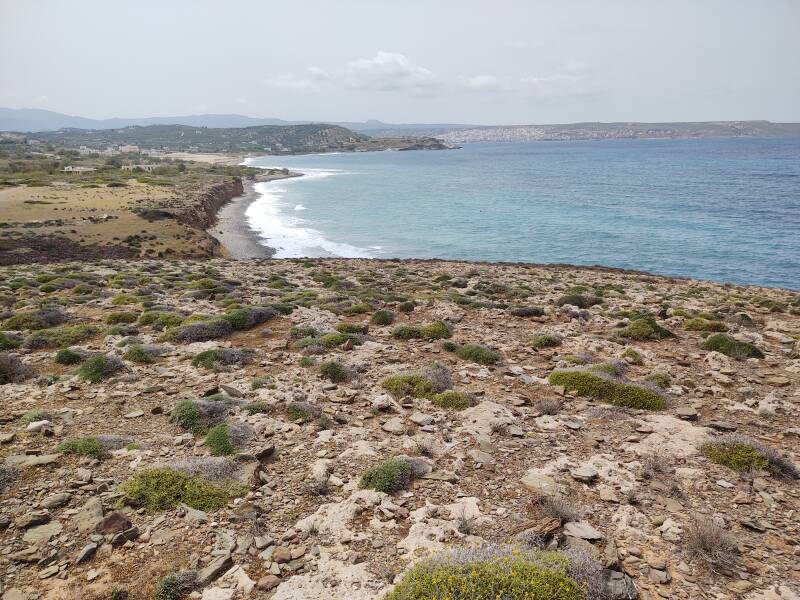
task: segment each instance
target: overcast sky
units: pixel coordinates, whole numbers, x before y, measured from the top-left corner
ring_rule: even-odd
[[[800,0],[574,0],[299,0],[276,2],[265,0],[0,0],[0,106],[41,108],[93,118],[163,116],[203,113],[234,113],[287,119],[333,121],[376,119],[392,122],[519,124],[588,121],[674,121],[760,119],[800,122]]]

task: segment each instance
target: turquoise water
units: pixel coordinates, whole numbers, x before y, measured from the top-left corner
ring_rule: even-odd
[[[596,264],[723,281],[800,289],[800,139],[732,139],[724,140],[620,140],[593,142],[480,143],[465,145],[461,150],[313,155],[248,159],[252,165],[285,167],[308,174],[302,178],[257,184],[262,196],[248,208],[248,221],[267,245],[278,248],[278,257],[315,256],[411,257],[547,263]]]

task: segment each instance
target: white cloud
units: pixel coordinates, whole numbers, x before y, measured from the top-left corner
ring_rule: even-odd
[[[271,87],[287,90],[302,91],[319,91],[326,84],[330,81],[331,77],[323,68],[313,66],[307,69],[304,75],[297,75],[289,73],[276,76],[265,79],[264,83]]]
[[[505,78],[501,78],[491,75],[477,75],[469,77],[459,77],[459,84],[465,91],[479,92],[503,92],[512,91],[514,87],[513,82]]]
[[[576,96],[582,96],[593,93],[597,86],[590,77],[588,66],[582,63],[572,62],[563,67],[562,72],[539,76],[501,77],[490,75],[479,75],[459,78],[458,86],[462,91],[475,93],[512,95],[536,98],[558,98]]]
[[[403,54],[380,51],[373,58],[369,59],[362,58],[348,63],[345,70],[345,85],[351,89],[360,90],[387,91],[406,91],[416,94],[424,94],[433,92],[439,85],[439,81],[435,74],[429,70],[413,63]]]

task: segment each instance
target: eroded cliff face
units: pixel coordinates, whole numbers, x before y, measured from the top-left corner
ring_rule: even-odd
[[[216,221],[218,210],[225,204],[234,198],[244,193],[243,184],[241,178],[233,178],[228,181],[206,185],[189,194],[190,200],[185,208],[181,209],[176,215],[176,221],[195,228],[205,230],[212,226]]]

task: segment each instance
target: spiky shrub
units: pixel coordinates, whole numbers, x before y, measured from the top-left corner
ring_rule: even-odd
[[[671,384],[671,378],[669,374],[662,372],[655,372],[645,377],[644,380],[653,384],[662,389],[667,389]]]
[[[400,339],[439,339],[451,337],[452,332],[448,326],[442,321],[435,322],[421,326],[401,325],[395,328],[393,332],[394,337]]]
[[[516,307],[511,307],[508,311],[511,315],[519,317],[538,317],[542,316],[546,313],[542,308],[534,306],[520,306]]]
[[[11,317],[4,322],[4,328],[11,330],[36,330],[48,328],[62,323],[67,320],[67,316],[59,310],[50,308],[20,313]]]
[[[586,309],[596,305],[602,303],[602,299],[596,296],[577,294],[568,294],[559,298],[556,303],[558,306],[571,305],[582,309]]]
[[[296,401],[291,403],[287,406],[286,410],[288,417],[293,421],[307,421],[320,415],[321,411],[318,407],[306,402]]]
[[[100,441],[94,436],[88,436],[76,439],[64,441],[56,449],[63,454],[74,454],[82,456],[87,456],[101,460],[105,455],[105,451]]]
[[[531,346],[536,349],[561,346],[562,340],[560,335],[548,333],[540,333],[535,335],[534,335],[531,341]]]
[[[330,349],[335,348],[349,342],[356,346],[362,345],[364,340],[363,336],[359,334],[353,334],[337,332],[330,332],[314,337],[305,337],[297,341],[294,345],[296,349],[304,349],[317,346],[326,349]]]
[[[77,371],[79,377],[91,383],[99,383],[107,378],[124,369],[125,369],[124,363],[116,356],[99,354],[91,357],[85,361]]]
[[[340,383],[346,381],[348,377],[348,373],[345,367],[338,362],[333,360],[325,362],[320,365],[320,373],[322,377],[334,383]]]
[[[159,331],[180,325],[183,321],[183,317],[176,313],[165,311],[152,310],[150,311],[146,311],[139,316],[138,323],[142,325],[151,325],[155,329]]]
[[[617,381],[605,374],[586,370],[566,370],[554,370],[548,378],[550,385],[561,386],[570,391],[575,391],[578,395],[594,398],[613,405],[631,408],[653,410],[660,410],[666,407],[666,399],[662,394],[645,386]]]
[[[487,600],[585,600],[584,586],[569,576],[570,559],[561,553],[507,546],[490,546],[482,548],[453,550],[419,562],[408,571],[394,590],[386,596],[386,600],[425,600],[442,598]]]
[[[265,402],[254,402],[243,407],[243,409],[246,413],[250,415],[259,414],[267,414],[271,412],[271,406]]]
[[[411,483],[413,476],[413,468],[409,463],[401,459],[395,458],[391,458],[365,472],[360,479],[359,486],[363,489],[371,489],[390,494],[405,488]]]
[[[65,326],[39,330],[26,337],[23,342],[23,347],[34,350],[49,348],[59,348],[77,344],[90,338],[99,331],[88,323],[69,327]]]
[[[229,493],[224,489],[214,485],[199,477],[193,477],[172,469],[162,468],[155,468],[139,471],[118,487],[127,499],[144,508],[150,513],[174,508],[182,503],[199,510],[213,510],[225,506],[229,500]]]
[[[737,340],[731,336],[723,333],[720,333],[709,336],[704,342],[702,347],[706,350],[719,352],[737,360],[742,360],[748,358],[764,358],[763,352],[752,343]]]
[[[171,573],[160,580],[156,586],[155,595],[155,600],[181,600],[189,594],[200,585],[198,578],[197,573],[193,571],[185,571],[177,573]]]
[[[370,319],[370,323],[377,326],[386,326],[391,324],[395,321],[395,316],[392,312],[384,310],[379,310],[372,314]]]
[[[501,357],[499,353],[482,345],[474,344],[467,344],[459,347],[455,350],[455,354],[460,358],[468,361],[486,365],[492,365],[498,362]]]
[[[186,399],[178,402],[170,413],[170,420],[184,429],[196,433],[202,430],[201,415],[196,403],[191,400]]]
[[[230,438],[229,427],[227,423],[220,423],[208,431],[205,440],[206,445],[209,447],[212,456],[225,456],[235,454],[236,450]]]
[[[778,477],[783,477],[793,479],[800,479],[800,470],[792,461],[775,450],[749,437],[739,434],[726,434],[704,444],[701,449],[703,454],[710,460],[739,472],[764,471]]]
[[[626,360],[630,363],[634,365],[641,365],[645,362],[642,356],[638,351],[633,348],[626,348],[622,355],[622,359]]]
[[[723,332],[727,331],[725,324],[719,321],[706,319],[701,317],[693,317],[695,318],[686,319],[683,323],[683,329],[690,331]]]
[[[396,397],[408,396],[431,399],[435,394],[448,390],[452,385],[449,373],[444,365],[434,364],[419,370],[387,377],[381,384],[383,388]]]
[[[106,318],[106,323],[110,325],[133,323],[137,321],[137,316],[134,312],[121,311],[119,312],[113,312],[109,314]]]
[[[335,327],[336,331],[340,333],[351,334],[366,334],[368,330],[368,326],[361,324],[345,322],[341,322],[343,323],[338,323]]]
[[[5,350],[10,350],[18,348],[22,343],[19,337],[10,335],[4,332],[0,332],[0,351]]]
[[[459,411],[464,410],[474,405],[474,398],[470,395],[465,393],[452,390],[448,390],[441,393],[436,394],[431,398],[431,402],[440,408]]]
[[[55,358],[55,363],[63,365],[74,365],[80,363],[84,358],[78,353],[72,350],[64,348],[58,351]]]
[[[696,522],[688,528],[684,538],[688,555],[691,559],[699,562],[710,571],[729,575],[737,566],[739,553],[737,541],[733,534],[717,525],[712,521],[704,519]]]
[[[34,376],[34,370],[22,361],[19,357],[5,353],[0,352],[0,385],[11,383],[21,383]]]
[[[657,323],[654,318],[649,316],[635,319],[625,326],[619,329],[615,332],[617,337],[639,341],[650,340],[658,340],[675,337],[673,333]]]
[[[586,514],[586,509],[582,506],[576,503],[570,497],[559,494],[553,494],[549,495],[544,495],[537,499],[537,504],[540,511],[548,517],[557,519],[565,523],[570,522],[579,521]]]
[[[128,360],[140,364],[148,364],[154,362],[153,356],[145,350],[143,346],[139,344],[133,344],[122,357]]]

